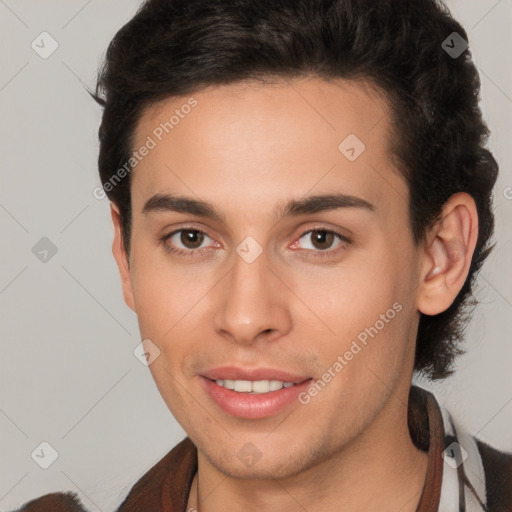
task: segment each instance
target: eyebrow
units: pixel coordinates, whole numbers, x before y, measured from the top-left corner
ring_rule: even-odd
[[[361,198],[354,196],[342,194],[323,194],[290,201],[280,208],[276,216],[276,219],[310,214],[342,208],[352,208],[363,209],[369,211],[375,211],[375,206]],[[224,215],[217,211],[214,206],[205,201],[174,194],[156,194],[146,201],[141,212],[145,215],[154,212],[164,212],[171,211],[179,213],[184,213],[217,220],[221,222],[225,221]]]

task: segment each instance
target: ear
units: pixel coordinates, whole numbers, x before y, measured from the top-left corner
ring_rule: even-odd
[[[135,305],[129,260],[124,247],[123,238],[123,234],[120,215],[118,207],[112,203],[110,205],[111,211],[111,215],[114,228],[114,236],[112,248],[112,251],[120,272],[123,292],[125,303],[135,312]]]
[[[450,197],[443,207],[441,220],[432,227],[428,234],[426,243],[423,249],[423,258],[420,283],[417,295],[417,307],[420,312],[429,315],[436,315],[448,309],[455,299],[465,282],[469,271],[478,236],[478,216],[475,202],[468,193],[457,193]]]

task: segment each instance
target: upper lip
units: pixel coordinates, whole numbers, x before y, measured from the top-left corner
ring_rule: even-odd
[[[266,368],[255,368],[249,369],[231,366],[227,366],[223,367],[218,367],[202,372],[201,375],[211,380],[246,380],[250,381],[267,380],[275,380],[284,382],[299,383],[304,381],[311,377],[276,369]]]

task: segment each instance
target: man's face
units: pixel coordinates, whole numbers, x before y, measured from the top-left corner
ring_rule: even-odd
[[[312,78],[270,85],[239,84],[207,89],[192,95],[197,104],[187,96],[166,100],[146,111],[138,124],[133,149],[155,143],[132,173],[132,223],[130,267],[124,293],[129,305],[137,312],[142,338],[150,340],[161,352],[149,368],[169,409],[207,460],[226,474],[245,477],[284,477],[310,467],[379,428],[385,437],[394,413],[403,405],[397,397],[410,387],[418,316],[414,293],[418,284],[419,250],[414,244],[409,223],[408,187],[392,165],[389,149],[390,129],[386,103],[370,86],[340,81],[336,84]],[[207,203],[217,216],[187,210],[185,201],[171,203],[166,195]],[[311,197],[342,194],[344,198],[307,203]],[[251,381],[290,381],[296,385],[280,389],[283,384]],[[171,129],[160,126],[174,116]],[[260,394],[248,394],[247,390],[265,391]]]

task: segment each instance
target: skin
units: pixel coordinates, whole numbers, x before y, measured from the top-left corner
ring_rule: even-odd
[[[424,485],[428,456],[414,447],[407,428],[407,399],[413,371],[415,339],[420,313],[437,314],[451,305],[467,275],[478,232],[475,202],[465,193],[456,194],[446,203],[441,220],[429,230],[425,243],[415,246],[409,222],[407,185],[392,164],[389,146],[393,135],[386,100],[371,84],[310,78],[264,84],[248,82],[208,88],[192,95],[199,104],[138,164],[131,177],[133,220],[129,257],[124,251],[118,209],[111,205],[115,232],[113,251],[120,270],[125,302],[137,313],[142,339],[151,339],[161,353],[149,367],[164,401],[198,449],[198,467],[188,504],[202,512],[225,509],[251,511],[327,511],[344,510],[415,511]],[[272,417],[254,420],[236,418],[222,411],[201,388],[199,376],[205,369],[228,365],[254,368],[271,367],[319,379],[362,331],[371,326],[396,302],[403,308],[306,406],[298,402]],[[347,207],[283,218],[277,214],[286,202],[337,191],[372,203],[373,209]],[[164,210],[143,213],[144,204],[155,194],[177,194],[211,203],[222,219]],[[136,128],[134,147],[139,148],[153,131],[190,97],[169,98],[145,111]],[[348,134],[355,134],[367,147],[352,163],[337,148]],[[249,265],[235,250],[248,235],[254,238],[264,251]],[[208,235],[196,244],[185,245],[179,234],[163,243],[161,238],[186,227],[203,231]],[[236,453],[250,442],[262,456],[253,466],[246,467]],[[314,230],[334,230],[348,239],[315,244]],[[165,245],[186,251],[187,256],[168,252]]]

